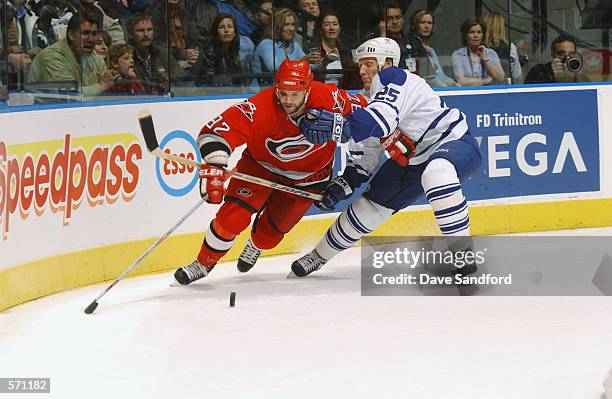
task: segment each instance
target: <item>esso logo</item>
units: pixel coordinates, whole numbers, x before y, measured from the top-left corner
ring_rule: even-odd
[[[156,159],[156,175],[162,189],[168,194],[172,196],[179,197],[185,195],[191,191],[198,182],[198,177],[197,168],[180,164],[175,162],[159,158]],[[201,158],[195,138],[186,132],[178,130],[171,132],[164,137],[160,143],[160,147],[165,152],[201,162]]]

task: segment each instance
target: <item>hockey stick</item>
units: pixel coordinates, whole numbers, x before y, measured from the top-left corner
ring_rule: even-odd
[[[111,289],[130,272],[164,240],[173,232],[191,215],[204,203],[206,199],[202,198],[173,226],[150,247],[131,265],[115,279],[113,283],[109,285],[106,289],[91,302],[84,311],[87,314],[92,314],[98,306],[98,301]]]
[[[205,164],[187,158],[172,154],[167,153],[162,151],[157,140],[151,113],[148,109],[144,109],[139,112],[138,116],[141,129],[148,151],[154,156],[172,161],[184,165],[196,167],[200,167]],[[245,174],[238,172],[234,172],[233,177],[239,179],[289,193],[305,197],[317,201],[322,201],[323,197],[318,194],[312,193],[296,188],[277,183],[261,178]]]

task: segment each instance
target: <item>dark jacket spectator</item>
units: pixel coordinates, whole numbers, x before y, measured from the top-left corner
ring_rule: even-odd
[[[357,68],[353,60],[351,49],[339,38],[342,32],[339,14],[335,11],[329,9],[322,12],[317,19],[315,26],[315,33],[313,44],[318,46],[321,54],[321,63],[315,70],[315,80],[330,83],[334,83],[343,88],[356,88],[360,87]]]
[[[44,34],[47,39],[48,45],[52,44],[61,39],[66,35],[63,32],[71,16],[78,12],[78,8],[68,0],[43,0],[40,2],[35,4],[34,10],[39,17],[38,22],[38,27]]]
[[[141,81],[145,84],[145,88],[154,93],[161,93],[169,91],[169,84],[170,80],[180,79],[185,76],[185,72],[180,66],[175,58],[168,54],[167,48],[153,45],[153,39],[155,32],[152,16],[144,13],[134,13],[128,21],[128,30],[130,43],[134,48],[134,70]]]
[[[193,64],[197,59],[198,48],[203,38],[200,34],[193,16],[186,13],[183,4],[183,0],[156,0],[156,2],[148,9],[146,13],[152,16],[155,29],[154,43],[161,47],[167,47],[169,41],[171,54],[178,60]]]
[[[207,36],[215,19],[219,12],[218,8],[213,0],[184,0],[184,8],[187,15],[193,16],[193,20],[197,21],[196,27],[198,30],[198,35],[203,38]]]
[[[572,72],[568,70],[566,59],[569,57],[576,57],[576,42],[571,36],[561,35],[554,40],[551,45],[551,53],[553,60],[545,64],[540,64],[536,65],[530,70],[525,79],[525,83],[558,83],[587,82],[591,80],[588,77],[578,72]]]
[[[210,84],[213,83],[228,84],[232,83],[232,75],[243,71],[240,60],[240,38],[236,21],[233,15],[225,13],[220,13],[214,20],[209,33],[209,39],[205,41],[200,51],[200,55],[193,71],[198,83]]]
[[[126,19],[130,17],[133,11],[129,8],[130,2],[129,0],[126,5],[123,0],[98,0],[98,4],[104,11],[108,16],[114,19]]]

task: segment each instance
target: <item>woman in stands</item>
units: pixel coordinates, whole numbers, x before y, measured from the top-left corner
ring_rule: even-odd
[[[496,52],[500,58],[501,64],[506,76],[510,76],[514,82],[519,81],[522,75],[522,69],[519,61],[517,49],[515,45],[508,41],[505,24],[505,18],[496,12],[491,12],[484,17],[484,22],[486,26],[486,32],[484,44]]]
[[[197,82],[201,84],[229,84],[232,82],[231,75],[244,72],[240,59],[240,38],[238,32],[238,26],[234,16],[227,13],[219,13],[213,22],[209,34],[209,39],[204,42],[199,52],[200,54],[193,71]]]
[[[358,77],[355,64],[352,58],[351,49],[340,40],[341,26],[339,14],[335,11],[331,10],[327,10],[322,12],[315,22],[315,30],[314,43],[321,47],[318,49],[321,58],[320,65],[315,72],[315,80],[327,83],[334,83],[343,88],[351,88],[351,76],[353,83]]]
[[[276,71],[284,59],[293,60],[307,59],[311,66],[320,63],[321,57],[319,51],[312,51],[307,56],[295,39],[296,33],[297,16],[294,12],[286,8],[280,8],[275,10],[273,17],[273,25],[272,37],[264,38],[258,45],[255,50],[253,65],[254,72],[259,73]]]
[[[416,11],[409,19],[410,32],[409,39],[413,47],[413,54],[419,62],[418,69],[418,74],[425,79],[430,86],[437,87],[460,86],[456,81],[446,75],[439,61],[438,55],[434,48],[430,46],[429,41],[435,30],[435,19],[433,13],[426,9]]]
[[[505,75],[501,65],[500,60],[496,52],[483,44],[486,33],[486,28],[483,22],[474,16],[465,20],[461,27],[462,40],[464,47],[454,51],[452,55],[452,62],[455,79],[463,86],[480,86],[503,82]]]

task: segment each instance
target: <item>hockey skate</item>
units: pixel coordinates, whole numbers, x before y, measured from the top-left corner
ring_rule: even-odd
[[[313,250],[293,262],[291,267],[293,274],[298,277],[304,277],[310,274],[315,271],[319,270],[327,261],[323,258],[313,249]]]
[[[455,274],[463,277],[464,276],[468,276],[473,274],[477,272],[478,268],[475,262],[471,263],[469,263],[464,266],[460,268],[459,267],[455,267]]]
[[[262,251],[253,245],[250,239],[248,239],[242,252],[237,262],[237,268],[241,273],[245,273],[249,271],[255,264]]]
[[[174,277],[179,284],[183,285],[187,285],[195,281],[205,277],[209,274],[209,272],[213,269],[214,265],[208,268],[203,265],[196,259],[191,263],[176,270],[174,274]]]

